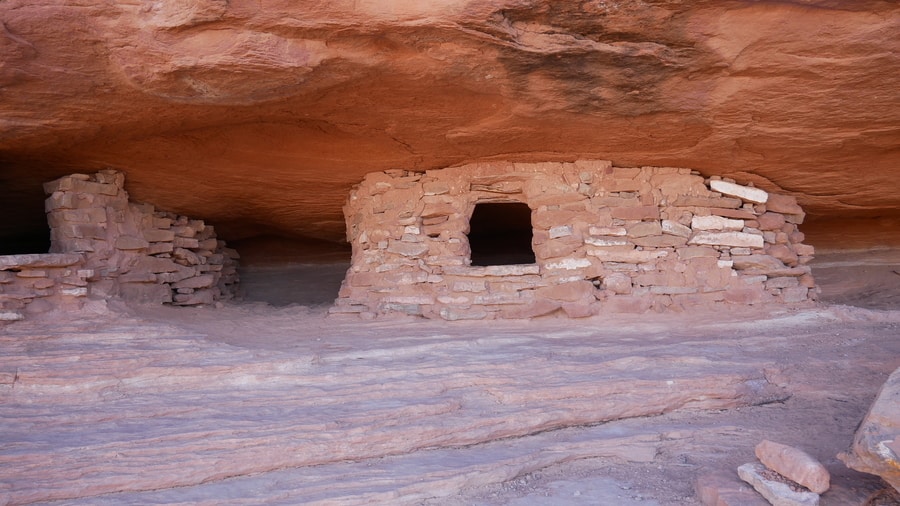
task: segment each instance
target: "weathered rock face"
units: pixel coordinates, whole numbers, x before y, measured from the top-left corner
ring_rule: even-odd
[[[852,468],[860,471],[878,475],[900,492],[900,419],[900,404],[897,399],[900,395],[900,369],[893,372],[883,386],[868,413],[860,425],[850,450],[840,454],[839,458]]]
[[[894,1],[797,0],[793,2],[707,1],[540,2],[533,0],[462,0],[439,2],[193,0],[189,2],[125,3],[9,0],[0,4],[0,118],[0,212],[5,213],[0,236],[20,236],[44,227],[40,183],[71,172],[112,167],[126,171],[133,198],[217,223],[227,240],[267,231],[337,240],[344,236],[341,208],[350,187],[369,172],[391,168],[422,170],[491,158],[524,161],[608,157],[618,166],[681,166],[791,192],[813,217],[894,215],[900,206],[896,185],[900,74],[899,8]]]

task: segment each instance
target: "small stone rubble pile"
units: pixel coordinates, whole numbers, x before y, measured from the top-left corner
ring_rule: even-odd
[[[214,227],[197,220],[154,209],[152,205],[129,202],[124,186],[124,174],[109,169],[93,175],[73,174],[45,184],[44,189],[49,195],[45,204],[51,231],[51,249],[49,254],[0,256],[0,318],[8,320],[21,319],[24,312],[41,312],[59,307],[78,306],[77,298],[90,295],[100,297],[119,297],[125,300],[190,305],[208,304],[234,296],[237,280],[237,253],[216,237]]]
[[[737,470],[737,474],[744,483],[740,482],[729,473],[722,472],[704,475],[698,478],[696,485],[698,497],[705,506],[761,506],[769,504],[777,506],[818,506],[819,496],[830,489],[831,475],[822,464],[802,450],[775,442],[764,440],[756,446],[755,453],[760,462],[743,464]],[[752,489],[745,486],[748,483]]]
[[[605,312],[632,312],[672,310],[723,303],[742,304],[795,304],[815,300],[817,290],[808,264],[814,252],[798,229],[805,216],[794,198],[716,178],[706,180],[691,169],[654,167],[613,168],[610,161],[592,160],[569,163],[482,163],[420,173],[398,170],[370,174],[353,190],[345,207],[348,239],[353,248],[353,259],[331,314],[356,314],[366,317],[397,313],[450,320],[536,317],[561,311],[570,317],[583,317]],[[470,217],[479,203],[524,203],[531,209],[532,243],[535,264],[472,266],[468,234]]]

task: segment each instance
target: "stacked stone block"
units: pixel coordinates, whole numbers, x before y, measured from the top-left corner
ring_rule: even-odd
[[[794,198],[719,179],[707,180],[689,169],[656,167],[613,168],[610,162],[593,160],[570,163],[482,163],[420,173],[398,170],[368,175],[352,192],[344,209],[353,258],[332,314],[356,314],[366,317],[395,313],[447,319],[527,318],[558,312],[577,318],[605,312],[661,311],[719,304],[795,304],[815,300],[815,285],[808,266],[814,252],[797,228],[805,216]],[[521,202],[532,208],[534,265],[470,266],[469,220],[477,202]]]
[[[26,312],[35,313],[43,312],[58,308],[78,308],[82,299],[89,294],[87,287],[95,272],[84,267],[84,257],[79,254],[69,253],[67,254],[29,254],[0,256],[0,321],[11,321],[24,319]]]
[[[152,205],[129,202],[128,194],[124,189],[124,173],[108,170],[93,175],[73,174],[45,184],[45,190],[49,195],[46,206],[51,232],[51,252],[75,252],[84,254],[87,268],[98,272],[91,291],[102,296],[119,296],[127,300],[168,303],[179,305],[209,304],[233,296],[237,281],[237,253],[218,240],[213,226],[186,217],[155,209]]]
[[[91,295],[99,297],[120,297],[126,300],[187,305],[207,304],[234,296],[237,282],[237,253],[216,237],[214,227],[197,220],[158,210],[151,205],[131,203],[124,188],[124,174],[109,169],[93,175],[73,174],[45,184],[44,189],[49,195],[45,203],[51,234],[50,254],[0,256],[0,320],[20,320],[27,312],[40,312],[56,308],[79,308],[81,298]]]

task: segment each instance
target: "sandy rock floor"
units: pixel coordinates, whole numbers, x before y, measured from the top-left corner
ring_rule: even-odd
[[[314,504],[536,505],[541,504],[698,505],[693,486],[699,476],[731,470],[754,459],[753,448],[763,438],[797,446],[821,460],[832,473],[833,489],[821,497],[823,506],[859,504],[884,487],[880,479],[848,470],[834,455],[848,448],[856,428],[886,377],[900,365],[900,280],[894,251],[878,255],[826,257],[816,269],[827,303],[816,309],[600,317],[576,321],[549,319],[528,322],[450,323],[398,319],[366,322],[325,318],[326,283],[341,267],[259,267],[245,275],[246,302],[215,308],[128,307],[96,301],[80,315],[53,314],[0,328],[0,503],[113,504]],[[303,277],[312,268],[324,278]],[[299,295],[304,303],[285,305]]]

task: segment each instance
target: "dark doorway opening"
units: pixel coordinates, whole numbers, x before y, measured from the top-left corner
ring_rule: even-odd
[[[337,297],[346,272],[350,265],[351,250],[348,244],[325,241],[304,237],[288,237],[269,235],[261,235],[228,242],[229,246],[235,248],[241,256],[239,271],[240,277],[239,298],[245,302],[263,302],[272,306],[281,307],[295,304],[315,308],[329,307]]]
[[[481,203],[476,205],[470,220],[470,231],[468,236],[471,253],[471,266],[481,266],[523,264],[535,264],[535,256],[532,246],[533,231],[531,220],[531,210],[525,203]]]

